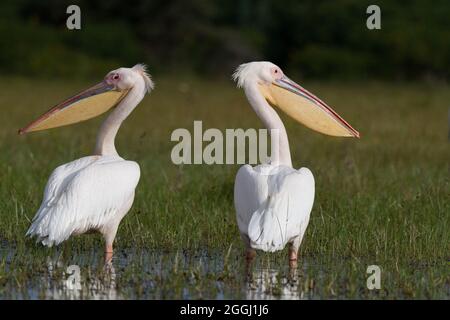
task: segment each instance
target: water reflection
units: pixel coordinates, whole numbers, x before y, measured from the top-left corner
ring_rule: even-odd
[[[68,252],[61,249],[48,252],[52,256],[37,258],[35,263],[28,265],[29,258],[34,254],[33,250],[17,254],[16,250],[4,250],[0,249],[0,261],[4,261],[5,269],[4,285],[0,292],[0,299],[206,299],[302,299],[296,268],[292,268],[290,272],[286,263],[260,259],[256,261],[254,270],[244,270],[244,261],[237,250],[228,255],[220,251],[192,250],[167,251],[133,248],[117,251],[113,259],[104,264],[102,251],[92,250]],[[300,272],[304,273],[308,265],[304,260]]]
[[[246,299],[269,300],[273,299],[296,300],[304,298],[300,294],[298,276],[298,268],[290,268],[286,275],[286,273],[277,269],[260,268],[255,270],[248,270],[248,277],[246,295]]]
[[[98,300],[111,299],[122,299],[117,290],[116,277],[116,272],[112,260],[106,261],[103,266],[99,266],[99,270],[93,270],[90,268],[81,268],[77,265],[66,265],[58,259],[54,260],[48,257],[47,262],[47,273],[44,280],[46,284],[45,299],[65,299],[69,300],[86,299]]]

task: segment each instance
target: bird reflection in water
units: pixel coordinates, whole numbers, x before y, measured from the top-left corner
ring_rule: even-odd
[[[47,270],[48,272],[46,280],[47,285],[45,292],[45,299],[53,299],[57,300],[62,299],[74,300],[83,299],[95,300],[114,299],[122,299],[117,291],[116,274],[112,259],[106,260],[104,264],[99,266],[100,270],[93,270],[90,268],[84,268],[77,265],[66,265],[59,259],[54,260],[47,258]]]
[[[299,287],[299,273],[296,262],[291,264],[286,275],[283,270],[266,268],[253,268],[253,265],[247,263],[246,267],[247,277],[246,299],[256,299],[260,300],[265,299],[273,299],[294,300],[303,299],[303,296]]]

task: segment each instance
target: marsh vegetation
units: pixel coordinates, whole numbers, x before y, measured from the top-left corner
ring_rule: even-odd
[[[50,173],[57,166],[92,152],[100,119],[53,130],[18,136],[16,130],[57,102],[90,84],[82,81],[33,80],[24,78],[2,79],[0,141],[0,298],[59,298],[64,297],[97,298],[305,298],[448,298],[450,294],[450,256],[449,143],[447,139],[447,115],[450,98],[450,87],[439,84],[346,83],[307,82],[301,84],[325,100],[361,132],[361,140],[329,138],[308,130],[282,115],[289,134],[294,166],[311,168],[316,180],[316,198],[307,232],[301,248],[298,268],[293,272],[287,268],[287,253],[259,254],[248,278],[242,255],[242,246],[237,229],[233,204],[233,184],[238,165],[174,165],[169,158],[174,142],[170,141],[171,132],[178,128],[192,128],[194,120],[201,120],[206,128],[260,128],[260,124],[241,92],[229,81],[178,77],[156,78],[157,86],[124,124],[117,141],[117,148],[122,157],[135,160],[140,164],[142,173],[134,206],[122,222],[116,241],[117,253],[107,271],[103,265],[102,238],[96,235],[74,237],[57,248],[45,248],[23,237],[41,201],[44,187]],[[83,292],[54,291],[66,277],[63,273],[69,265],[79,265]],[[369,291],[366,286],[366,267],[375,264],[381,267],[381,290]],[[87,287],[93,282],[100,290],[93,292]]]

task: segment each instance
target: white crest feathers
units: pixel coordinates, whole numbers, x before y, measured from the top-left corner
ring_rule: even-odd
[[[139,73],[140,73],[143,78],[145,82],[147,92],[149,92],[154,89],[155,84],[154,83],[151,78],[150,74],[147,71],[147,66],[144,64],[139,63],[132,67],[134,68],[131,68]]]

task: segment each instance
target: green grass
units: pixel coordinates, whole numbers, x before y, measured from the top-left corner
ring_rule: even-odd
[[[313,133],[282,114],[289,136],[294,166],[311,168],[316,180],[316,198],[307,232],[302,245],[298,277],[292,286],[300,298],[450,298],[450,222],[449,153],[447,114],[450,103],[450,87],[438,84],[330,83],[302,83],[309,89],[331,105],[361,133],[361,140],[332,138]],[[175,143],[170,141],[170,133],[177,128],[187,128],[192,131],[194,120],[203,120],[203,128],[260,128],[261,124],[247,103],[242,91],[235,88],[231,82],[194,79],[156,78],[156,90],[143,101],[120,130],[116,145],[121,156],[139,162],[142,174],[133,208],[122,222],[116,241],[119,257],[116,262],[116,286],[122,298],[249,298],[241,253],[242,248],[236,224],[233,203],[233,185],[238,166],[224,165],[172,165],[169,152]],[[25,238],[24,234],[41,201],[44,185],[55,166],[89,154],[92,150],[101,118],[64,128],[18,136],[16,131],[55,103],[91,83],[1,78],[2,92],[0,100],[0,209],[0,297],[27,298],[47,298],[43,277],[48,276],[47,260],[58,258],[63,265],[79,264],[84,278],[92,272],[102,274],[101,257],[102,240],[100,236],[84,236],[72,238],[57,249],[44,248]],[[278,280],[262,290],[269,296],[283,298],[283,281],[287,279],[286,252],[274,254],[260,254],[254,270],[256,274],[269,270],[279,271]],[[366,290],[366,267],[373,263],[382,268],[382,291]]]

